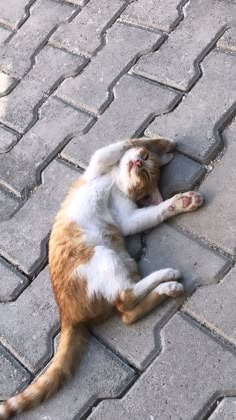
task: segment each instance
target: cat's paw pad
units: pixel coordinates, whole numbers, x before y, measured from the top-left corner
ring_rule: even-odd
[[[169,207],[169,211],[178,213],[179,212],[188,212],[196,210],[199,207],[203,204],[203,197],[200,193],[193,191],[175,195],[173,198],[171,203]]]
[[[183,285],[175,281],[171,281],[171,282],[164,283],[158,286],[155,290],[157,293],[161,295],[165,295],[170,297],[174,297],[181,296],[183,293],[184,295],[184,289]]]

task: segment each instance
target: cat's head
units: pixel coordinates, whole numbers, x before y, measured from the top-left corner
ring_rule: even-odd
[[[168,163],[173,157],[174,144],[167,141],[161,142],[157,140],[156,142],[149,145],[141,146],[139,141],[137,141],[136,145],[125,152],[119,163],[119,178],[121,182],[123,192],[129,196],[134,201],[140,205],[143,206],[158,204],[162,201],[162,198],[158,187],[160,176],[160,167],[163,165]]]

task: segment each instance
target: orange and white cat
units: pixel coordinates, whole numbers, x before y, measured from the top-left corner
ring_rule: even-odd
[[[154,308],[167,296],[175,297],[184,293],[183,285],[179,282],[180,272],[171,268],[167,268],[154,272],[141,280],[135,261],[130,257],[125,247],[124,237],[153,228],[165,220],[180,213],[192,211],[202,205],[203,199],[198,192],[189,192],[177,195],[163,202],[157,186],[159,179],[161,165],[169,162],[173,158],[174,143],[161,139],[150,139],[140,138],[116,143],[98,150],[93,156],[87,169],[83,175],[71,188],[56,218],[52,231],[49,244],[49,266],[54,293],[60,310],[61,333],[59,347],[48,369],[22,392],[8,400],[0,406],[0,420],[7,419],[13,415],[32,408],[55,393],[64,382],[72,373],[77,361],[81,356],[89,335],[88,330],[91,325],[103,321],[109,317],[115,309],[119,312],[124,323],[129,324],[135,321]]]

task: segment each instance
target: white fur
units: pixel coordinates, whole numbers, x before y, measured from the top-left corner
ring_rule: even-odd
[[[171,268],[166,268],[168,269],[163,269],[152,273],[136,284],[133,289],[134,293],[135,294],[137,298],[143,297],[148,293],[152,291],[157,286],[161,283],[164,282],[169,282],[169,280],[172,280],[180,278],[180,273],[178,270],[174,270]],[[165,287],[164,284],[163,287]]]
[[[8,403],[13,410],[18,411],[19,411],[19,399],[16,397],[11,397],[8,401]]]
[[[94,255],[89,262],[78,267],[75,272],[76,276],[85,277],[87,281],[88,293],[89,298],[98,297],[103,297],[112,303],[118,295],[120,291],[125,289],[131,286],[131,282],[128,277],[128,272],[124,262],[125,256],[128,260],[128,253],[121,258],[119,254],[105,246],[96,246]]]
[[[166,283],[161,284],[156,288],[153,290],[156,291],[158,294],[163,295],[170,296],[174,296],[177,294],[184,293],[184,289],[183,285],[175,281],[171,281]]]
[[[0,405],[0,418],[4,419],[2,420],[7,419],[7,417],[6,412],[7,414],[5,407],[2,405]]]
[[[130,258],[125,250],[118,252],[113,250],[109,239],[108,224],[115,226],[124,235],[135,234],[156,226],[167,218],[172,216],[178,212],[188,210],[181,208],[170,212],[169,208],[175,201],[174,197],[160,204],[140,209],[127,195],[129,184],[132,180],[128,169],[130,160],[137,159],[137,149],[133,148],[130,142],[119,142],[97,151],[92,158],[89,166],[84,175],[86,183],[75,192],[66,210],[68,218],[78,223],[83,234],[83,239],[87,245],[94,246],[95,253],[89,262],[76,268],[75,272],[76,276],[83,277],[87,279],[89,299],[95,296],[103,297],[109,301],[114,301],[120,291],[132,286],[131,281],[126,263]],[[138,296],[144,296],[161,282],[178,278],[180,273],[171,269],[166,269],[152,274],[138,283],[133,289]]]

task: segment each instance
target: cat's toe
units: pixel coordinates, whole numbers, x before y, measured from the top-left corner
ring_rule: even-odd
[[[180,296],[184,294],[184,286],[181,284],[175,281],[171,281],[160,285],[156,288],[156,292],[160,294],[161,295],[165,295],[171,297],[175,297]]]

